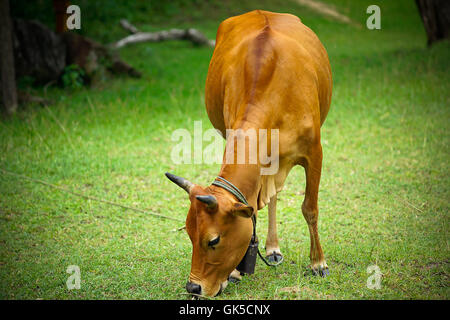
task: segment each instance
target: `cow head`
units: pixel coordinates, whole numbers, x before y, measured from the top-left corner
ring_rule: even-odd
[[[216,296],[226,287],[229,275],[236,267],[244,256],[250,242],[253,228],[251,218],[254,212],[253,208],[237,201],[232,195],[220,188],[204,188],[194,184],[181,177],[166,173],[168,178],[187,192],[191,203],[186,220],[186,230],[193,245],[190,277],[186,286],[187,291],[192,294]]]

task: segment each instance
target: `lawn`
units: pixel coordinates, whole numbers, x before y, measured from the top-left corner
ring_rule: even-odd
[[[278,268],[268,268],[258,260],[255,275],[245,277],[239,284],[231,284],[218,299],[446,299],[450,298],[449,199],[450,42],[445,41],[426,49],[426,37],[414,1],[378,1],[381,11],[381,30],[365,29],[366,9],[373,1],[326,1],[360,24],[361,28],[331,20],[292,1],[233,1],[184,7],[165,14],[167,18],[145,20],[145,15],[126,16],[143,31],[193,26],[213,38],[221,19],[256,8],[295,14],[319,36],[330,56],[334,85],[331,110],[322,129],[324,160],[319,199],[319,235],[331,274],[325,279],[311,276],[307,269],[309,262],[309,232],[301,212],[305,180],[303,167],[293,169],[278,200],[278,228],[281,248],[286,260]],[[219,170],[220,164],[174,165],[171,159],[172,132],[181,127],[193,131],[195,121],[202,120],[204,129],[212,128],[204,108],[204,85],[213,49],[193,47],[189,42],[173,41],[121,48],[121,57],[143,73],[142,79],[117,78],[92,88],[64,89],[55,86],[28,89],[53,101],[50,106],[27,105],[14,118],[0,118],[0,169],[68,188],[73,191],[175,218],[180,221],[169,220],[83,198],[0,171],[0,299],[186,299],[184,286],[190,270],[191,244],[185,231],[176,231],[184,222],[189,204],[186,194],[163,176],[167,170],[204,186],[211,183]],[[118,26],[119,12],[99,20],[87,9],[81,32],[105,43],[126,35]],[[81,289],[67,290],[68,265],[78,265],[81,272]],[[369,289],[367,267],[377,265],[382,274],[380,290]],[[264,244],[267,227],[266,207],[258,213],[258,234]]]

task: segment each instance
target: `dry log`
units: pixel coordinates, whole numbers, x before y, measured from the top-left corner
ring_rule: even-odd
[[[61,36],[57,34],[38,21],[28,21],[20,19],[14,19],[14,29],[13,38],[16,75],[18,79],[23,76],[30,76],[38,83],[44,84],[59,77],[63,71],[66,64],[66,47]]]
[[[86,73],[88,77],[92,78],[102,67],[100,61],[106,61],[108,70],[114,73],[121,74],[126,74],[133,77],[141,78],[141,73],[120,59],[118,53],[88,38],[79,35],[75,33],[65,33],[63,36],[67,49],[67,65],[75,64],[81,67]]]
[[[139,30],[125,19],[121,19],[120,21],[120,25],[126,30],[132,34],[138,33],[139,31]]]
[[[129,44],[145,42],[158,42],[168,40],[187,40],[191,41],[194,45],[215,47],[215,40],[210,40],[198,30],[192,28],[186,29],[174,29],[166,30],[155,32],[141,32],[134,26],[123,18],[120,22],[121,26],[132,34],[110,45],[114,48],[120,48],[125,46]]]
[[[73,64],[77,65],[84,70],[89,81],[100,75],[104,74],[104,69],[119,74],[125,74],[134,77],[140,77],[142,74],[120,59],[118,52],[107,47],[88,38],[72,32],[66,32],[62,34],[57,34],[39,22],[16,19],[14,22],[14,51],[16,74],[17,77],[28,76],[32,77],[36,82],[42,84],[57,80],[61,75],[65,67]]]
[[[141,32],[134,26],[126,20],[121,20],[119,25],[132,34],[108,46],[103,45],[73,32],[65,32],[61,34],[57,34],[39,22],[14,19],[13,41],[16,75],[17,77],[30,76],[38,83],[57,82],[66,67],[70,65],[78,65],[85,73],[85,80],[92,83],[99,79],[103,79],[106,70],[113,73],[124,74],[134,77],[141,77],[141,73],[120,59],[119,53],[117,49],[129,44],[149,41],[154,42],[179,39],[188,40],[196,45],[214,47],[215,41],[207,39],[200,31],[193,29],[174,29],[156,32]],[[20,101],[31,101],[30,97],[22,95]],[[44,104],[46,101],[34,101]]]

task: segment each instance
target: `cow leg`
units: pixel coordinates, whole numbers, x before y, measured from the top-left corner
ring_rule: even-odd
[[[310,236],[310,255],[311,267],[313,274],[325,277],[330,274],[329,272],[320,243],[318,232],[318,194],[322,164],[322,148],[319,142],[317,145],[312,147],[310,154],[306,159],[304,166],[306,175],[306,184],[305,197],[302,206],[302,213],[308,225]]]
[[[270,200],[268,207],[268,232],[266,242],[266,258],[272,263],[281,263],[283,259],[279,246],[278,242],[276,220],[276,209],[277,195],[274,195]]]

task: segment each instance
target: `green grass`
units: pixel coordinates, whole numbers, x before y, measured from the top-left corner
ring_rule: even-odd
[[[413,1],[378,1],[381,8],[382,29],[377,31],[357,28],[329,20],[292,2],[277,0],[242,3],[238,1],[202,5],[197,12],[187,4],[188,11],[158,19],[157,24],[146,23],[141,12],[137,23],[142,30],[194,26],[213,38],[220,21],[230,15],[256,8],[295,13],[318,34],[329,53],[334,77],[332,108],[322,130],[324,165],[319,196],[319,233],[331,274],[327,279],[304,276],[309,260],[309,232],[301,213],[305,178],[302,167],[295,168],[288,177],[278,205],[279,239],[285,262],[274,270],[258,261],[255,275],[247,276],[239,285],[230,285],[218,299],[449,299],[449,191],[450,43],[444,41],[427,50],[425,33]],[[205,81],[212,49],[196,48],[187,42],[175,41],[153,44],[140,44],[122,49],[121,57],[145,74],[142,79],[119,78],[92,89],[64,90],[56,87],[31,89],[35,94],[45,95],[54,102],[48,108],[29,106],[13,118],[0,120],[0,168],[67,187],[72,190],[184,220],[189,204],[186,194],[165,178],[164,172],[170,171],[203,185],[208,185],[219,171],[219,165],[173,165],[170,158],[172,131],[178,128],[193,130],[194,120],[202,120],[204,129],[211,128],[203,103]],[[184,287],[190,268],[191,244],[185,231],[172,231],[184,224],[87,200],[0,172],[0,299],[186,299]],[[106,42],[119,38],[125,34],[116,27],[116,15],[108,19],[83,21],[84,33]],[[365,10],[373,1],[329,1],[339,10],[365,26]],[[368,265],[378,264],[383,275],[380,291],[366,288]],[[81,270],[81,289],[69,291],[66,287],[68,265],[78,265]],[[267,208],[259,212],[258,234],[264,244],[267,227]],[[285,293],[281,288],[300,286],[299,294]]]

